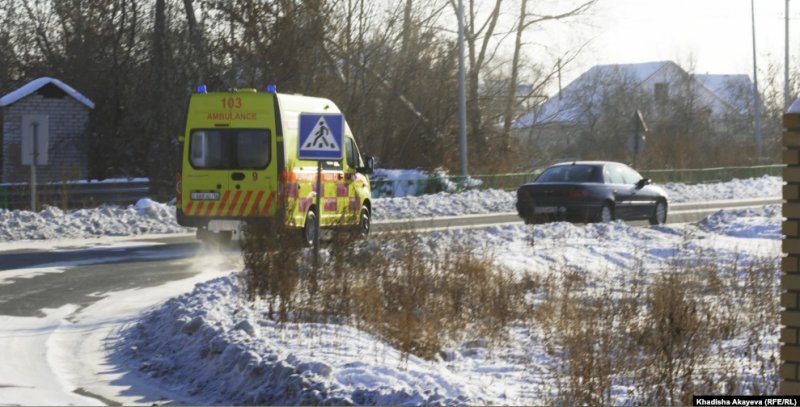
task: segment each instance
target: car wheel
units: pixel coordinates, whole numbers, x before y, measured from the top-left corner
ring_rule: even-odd
[[[668,210],[666,202],[660,199],[656,204],[652,215],[649,220],[650,225],[654,225],[665,224],[666,222],[667,214]]]
[[[614,209],[611,203],[607,202],[604,202],[599,212],[598,217],[598,222],[605,223],[612,222],[615,218],[614,213]]]
[[[370,213],[369,209],[366,207],[362,207],[359,218],[359,232],[362,238],[366,238],[369,234],[370,230],[370,224],[371,220]]]
[[[316,228],[317,220],[316,214],[313,208],[308,211],[303,229],[302,230],[302,236],[306,245],[309,246],[313,246],[317,230]]]

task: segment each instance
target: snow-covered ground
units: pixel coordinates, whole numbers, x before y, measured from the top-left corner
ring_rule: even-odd
[[[127,208],[116,206],[103,206],[99,208],[67,211],[51,207],[36,213],[25,211],[0,211],[0,242],[39,239],[62,239],[87,238],[101,236],[126,236],[189,232],[176,223],[173,206],[155,202],[146,198]],[[472,190],[461,193],[440,193],[427,195],[385,198],[375,198],[373,218],[377,221],[388,219],[428,217],[515,211],[516,193],[499,190]],[[718,200],[740,198],[773,197],[781,196],[783,180],[779,177],[764,176],[759,178],[695,185],[671,183],[663,185],[668,193],[671,203]],[[404,177],[405,172],[387,173],[390,177]]]
[[[144,197],[136,203],[125,208],[114,205],[106,205],[96,208],[65,211],[55,207],[48,207],[37,213],[19,210],[0,210],[0,242],[39,239],[70,239],[106,236],[127,236],[187,232],[187,229],[177,224],[174,206],[155,202]]]
[[[97,321],[81,321],[81,327],[64,323],[73,309],[52,310],[45,319],[2,317],[3,331],[28,333],[34,339],[49,325],[65,330],[113,322],[124,323],[125,329],[104,332],[107,353],[94,354],[82,348],[77,353],[108,367],[118,386],[129,385],[150,395],[119,391],[125,402],[154,403],[165,397],[179,403],[200,404],[481,404],[525,405],[546,403],[557,385],[559,364],[546,349],[542,329],[524,324],[508,327],[509,340],[492,347],[480,339],[449,344],[441,360],[430,361],[404,356],[381,339],[342,324],[276,323],[265,317],[264,305],[245,302],[239,270],[205,256],[201,261],[204,273],[194,281],[201,281],[189,292],[186,283],[169,287],[186,293],[162,303],[170,291],[165,289],[153,294],[131,290],[93,305],[99,315]],[[453,230],[426,235],[430,248],[452,239],[494,254],[494,263],[518,276],[556,277],[567,268],[602,287],[625,287],[633,270],[640,270],[649,278],[674,265],[677,257],[699,253],[722,264],[774,263],[777,271],[781,257],[780,206],[774,205],[762,208],[720,212],[699,223],[636,228],[622,222],[584,225],[558,223],[530,226],[520,224],[465,231]],[[48,209],[41,212],[0,211],[0,242],[27,239],[58,239],[187,232],[175,223],[171,207],[147,200],[128,208],[109,207],[70,212]],[[514,194],[501,191],[471,191],[460,194],[440,194],[418,197],[376,199],[375,219],[513,211]],[[782,180],[774,176],[699,186],[666,184],[672,202],[780,196]],[[21,362],[0,371],[0,387],[14,380],[13,375],[39,377],[42,383],[52,380],[69,387],[90,379],[41,372],[42,367]],[[84,403],[87,399],[63,400],[36,396],[22,389],[0,403],[45,404]],[[731,357],[744,378],[757,369],[750,357],[734,350]],[[759,351],[767,358],[778,356],[778,332],[768,332]],[[71,349],[57,351],[53,365],[66,372]],[[24,340],[14,343],[22,354],[27,342],[32,353],[39,346],[56,347],[60,344]],[[614,404],[625,403],[628,387],[615,390]],[[136,311],[136,303],[159,303],[141,316]]]
[[[192,403],[271,404],[475,404],[528,405],[544,404],[554,391],[558,362],[545,350],[543,332],[532,326],[509,327],[510,340],[494,348],[478,341],[451,344],[446,360],[426,361],[412,356],[408,359],[379,339],[343,324],[279,324],[265,317],[265,305],[246,305],[238,272],[197,285],[194,290],[150,312],[142,321],[124,332],[118,348],[117,361],[173,388],[182,388],[186,398],[180,401]],[[681,250],[704,254],[722,263],[743,265],[765,259],[778,269],[780,254],[780,206],[774,205],[762,208],[720,212],[697,224],[638,228],[622,223],[579,225],[556,223],[535,226],[509,225],[480,230],[437,232],[428,237],[432,243],[453,239],[495,254],[497,263],[519,275],[555,276],[567,268],[606,288],[625,286],[642,263],[647,277],[672,266]],[[767,333],[761,351],[765,360],[778,355],[777,331]],[[759,368],[737,353],[735,362],[742,378]],[[626,390],[613,402],[626,404]]]

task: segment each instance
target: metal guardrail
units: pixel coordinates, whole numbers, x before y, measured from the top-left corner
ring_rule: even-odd
[[[540,172],[482,175],[418,178],[401,180],[371,179],[373,197],[416,196],[441,192],[458,192],[468,189],[477,189],[481,190],[490,189],[515,190],[520,186],[536,178]],[[784,165],[765,165],[763,166],[724,167],[701,169],[684,169],[644,170],[639,172],[646,178],[650,178],[657,183],[678,182],[692,184],[712,182],[726,182],[736,178],[750,178],[768,175],[773,176],[780,176]]]
[[[37,202],[41,205],[57,206],[63,209],[74,208],[96,207],[102,204],[115,204],[126,205],[135,203],[139,199],[149,195],[149,180],[118,181],[117,182],[107,181],[78,182],[60,183],[49,183],[37,185]],[[0,184],[0,209],[30,209],[30,188],[28,184],[15,184]]]
[[[373,197],[416,196],[441,192],[458,192],[470,189],[490,189],[513,190],[535,178],[540,172],[483,175],[418,178],[401,180],[371,179]],[[98,182],[53,183],[38,186],[37,191],[39,204],[57,206],[63,208],[79,208],[95,206],[105,203],[127,205],[149,194],[149,180],[134,180],[117,182],[102,181]],[[784,165],[766,165],[760,166],[695,169],[641,170],[643,176],[659,183],[672,182],[679,182],[692,184],[710,182],[723,182],[738,178],[750,178],[768,175],[779,176]],[[30,209],[30,190],[27,184],[0,184],[0,209]]]
[[[659,183],[672,182],[679,182],[692,184],[714,182],[726,182],[736,178],[741,179],[758,177],[767,175],[772,176],[780,176],[785,165],[772,165],[741,167],[725,167],[698,169],[662,170],[650,170],[640,171],[643,176]]]
[[[388,233],[411,230],[418,232],[428,232],[438,230],[473,228],[480,228],[505,224],[523,223],[523,221],[516,212],[503,212],[499,213],[470,214],[453,216],[438,216],[422,218],[392,219],[373,221],[371,230],[375,233]],[[722,209],[733,209],[752,208],[781,203],[782,197],[770,197],[766,198],[758,198],[696,202],[688,202],[671,204],[667,219],[667,223],[674,223],[697,222]],[[627,221],[634,225],[647,225],[648,221]]]

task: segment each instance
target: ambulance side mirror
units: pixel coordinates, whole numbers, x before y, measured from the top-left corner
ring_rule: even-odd
[[[357,168],[357,172],[369,175],[373,173],[374,169],[374,157],[370,156],[366,156],[364,160],[366,166]]]
[[[183,134],[182,134],[177,137],[177,138],[179,142],[183,143],[185,140],[185,138]]]

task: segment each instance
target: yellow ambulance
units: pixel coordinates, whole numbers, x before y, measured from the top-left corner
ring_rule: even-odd
[[[345,226],[358,227],[363,235],[369,234],[372,205],[370,185],[367,175],[373,171],[372,157],[362,158],[351,130],[342,118],[341,160],[298,160],[301,138],[309,136],[299,134],[299,121],[303,115],[340,115],[341,111],[330,99],[277,93],[271,84],[263,93],[252,89],[240,89],[227,92],[207,92],[203,84],[190,97],[184,134],[179,138],[182,142],[182,165],[177,177],[176,215],[179,225],[197,228],[197,239],[226,241],[239,230],[241,222],[263,220],[285,210],[287,226],[300,229],[306,242],[313,242],[318,218],[321,227]],[[318,163],[321,167],[320,209],[316,207]]]

